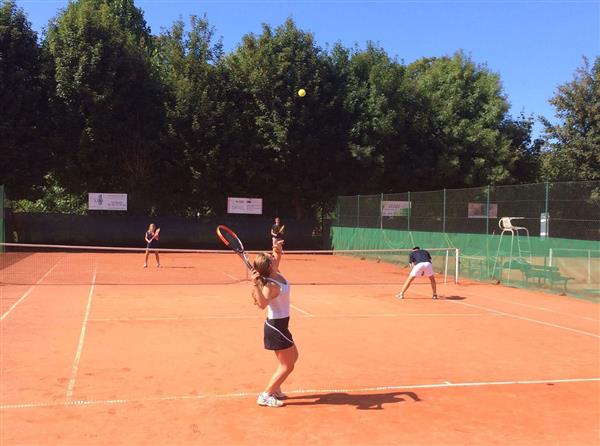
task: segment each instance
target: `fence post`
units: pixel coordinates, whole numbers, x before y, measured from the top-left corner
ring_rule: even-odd
[[[360,226],[360,195],[361,194],[357,195],[357,216],[356,227],[359,228]]]
[[[545,182],[545,206],[546,228],[546,237],[550,237],[550,226],[549,205],[549,182]]]
[[[408,191],[408,209],[407,226],[407,230],[410,231],[410,219],[412,211],[412,205],[410,195],[410,191]]]
[[[380,213],[380,228],[382,231],[383,227],[383,201],[384,195],[385,194],[381,193],[380,198],[380,205],[379,209]]]
[[[490,198],[490,187],[489,184],[486,188],[486,235],[489,235],[489,218]]]
[[[444,188],[443,191],[443,231],[441,232],[445,233],[446,231],[446,188]]]

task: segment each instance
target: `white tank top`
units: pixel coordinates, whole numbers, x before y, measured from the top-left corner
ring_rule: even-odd
[[[290,311],[290,289],[291,287],[287,280],[278,272],[278,276],[283,280],[268,279],[279,285],[280,289],[279,295],[274,299],[269,301],[267,319],[279,319],[289,317]]]

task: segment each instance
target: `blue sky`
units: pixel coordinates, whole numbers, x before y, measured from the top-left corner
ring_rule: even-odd
[[[583,55],[592,60],[600,53],[600,0],[524,0],[520,1],[476,0],[451,1],[435,0],[304,0],[272,1],[262,0],[137,0],[135,4],[144,11],[146,20],[155,34],[181,17],[185,19],[191,14],[207,15],[210,24],[215,27],[217,36],[221,36],[227,52],[236,48],[245,33],[260,33],[262,22],[274,27],[284,22],[287,17],[292,17],[299,28],[313,33],[318,44],[323,47],[339,41],[346,46],[364,47],[368,40],[376,42],[390,54],[407,64],[422,57],[444,56],[462,50],[478,63],[484,64],[491,70],[499,73],[514,116],[522,112],[553,119],[554,110],[548,103],[559,85],[571,80],[577,67],[581,66]],[[17,4],[24,9],[35,30],[40,33],[50,19],[68,4],[66,0],[18,0]],[[538,124],[533,131],[538,134],[542,127]]]

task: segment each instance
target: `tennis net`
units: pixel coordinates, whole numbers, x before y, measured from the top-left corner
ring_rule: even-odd
[[[243,282],[249,278],[246,268],[237,255],[229,250],[162,249],[158,251],[159,268],[154,250],[150,250],[146,264],[146,248],[135,248],[1,243],[0,248],[0,285],[80,285],[89,283],[112,285],[223,285]],[[281,266],[281,271],[292,284],[398,284],[409,271],[407,267],[410,249],[382,249],[372,250],[286,251]],[[444,282],[458,280],[458,251],[453,248],[428,249],[432,256],[434,268]],[[249,252],[251,260],[256,252]]]

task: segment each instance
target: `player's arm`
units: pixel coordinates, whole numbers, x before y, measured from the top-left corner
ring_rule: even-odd
[[[280,291],[278,286],[276,284],[267,282],[264,286],[259,279],[260,275],[255,270],[252,274],[253,285],[252,288],[252,296],[256,305],[260,308],[263,309],[267,307],[270,301],[278,297]]]
[[[284,242],[283,240],[277,240],[273,247],[273,256],[275,260],[275,266],[277,270],[279,270],[279,266],[283,255],[283,248],[282,246]]]

